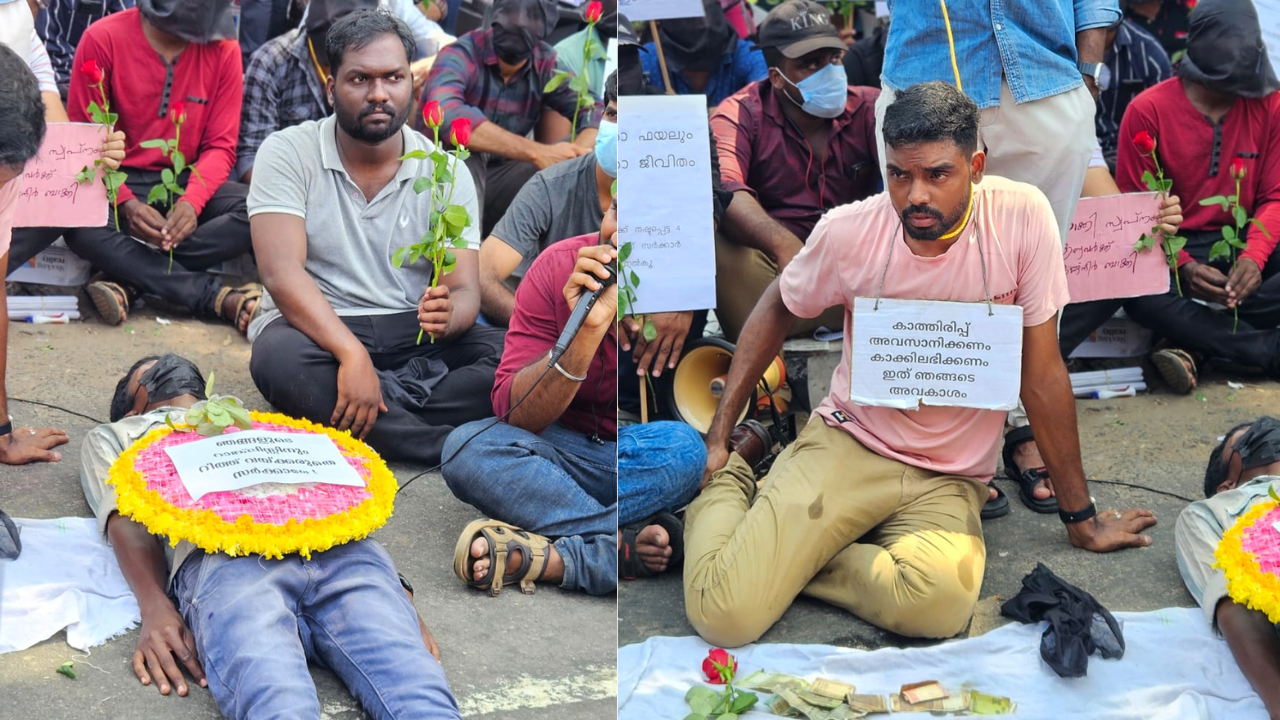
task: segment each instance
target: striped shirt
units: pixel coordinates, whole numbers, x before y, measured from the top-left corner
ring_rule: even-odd
[[[33,31],[31,38],[30,54],[28,58],[28,66],[37,80],[40,93],[50,92],[55,94],[59,92],[56,80],[49,56],[37,33]]]
[[[44,8],[40,9],[35,25],[37,33],[46,45],[59,85],[69,85],[76,48],[86,28],[92,23],[110,14],[134,7],[136,0],[49,0]]]
[[[543,41],[535,48],[532,56],[510,81],[504,83],[492,43],[492,30],[486,29],[469,32],[439,52],[427,81],[428,99],[440,102],[446,127],[458,118],[469,118],[474,128],[488,120],[518,136],[526,136],[536,125],[544,105],[571,119],[574,115],[577,101],[577,93],[565,82],[548,94],[542,90],[555,73],[557,56],[553,48]],[[604,108],[597,99],[591,109],[584,108],[578,119],[578,130],[597,127]]]
[[[331,113],[324,90],[313,63],[304,28],[298,28],[266,42],[253,53],[245,72],[244,93],[236,167],[234,177],[241,177],[252,168],[259,149],[270,133],[308,121],[324,119]]]
[[[1132,21],[1125,19],[1118,29],[1115,42],[1107,50],[1104,62],[1104,73],[1108,76],[1107,87],[1099,93],[1095,119],[1096,133],[1109,167],[1115,168],[1120,124],[1126,110],[1133,99],[1144,90],[1172,76],[1172,70],[1168,57],[1158,41]]]

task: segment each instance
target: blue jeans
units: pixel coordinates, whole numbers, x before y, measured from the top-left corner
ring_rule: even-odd
[[[566,566],[561,587],[596,594],[610,593],[617,588],[617,443],[596,442],[555,422],[538,435],[502,422],[481,433],[493,420],[489,420],[468,423],[455,429],[445,441],[443,456],[447,461],[442,470],[447,485],[456,496],[489,517],[550,538]]]
[[[696,429],[684,423],[663,421],[621,428],[619,435],[618,456],[619,525],[628,525],[664,510],[675,510],[689,503],[696,494],[706,465],[706,445]]]
[[[316,719],[322,713],[307,663],[309,659],[334,671],[371,717],[378,719],[461,718],[439,662],[426,650],[413,606],[401,586],[390,557],[381,545],[367,538],[313,554],[310,561],[294,554],[275,561],[258,556],[239,557],[195,551],[182,565],[173,584],[183,618],[192,632],[211,692],[223,715],[230,719]]]

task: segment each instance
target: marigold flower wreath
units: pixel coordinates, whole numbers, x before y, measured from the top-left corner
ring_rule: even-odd
[[[1240,518],[1224,535],[1215,553],[1216,561],[1215,567],[1223,570],[1227,578],[1229,595],[1233,600],[1250,608],[1265,613],[1272,623],[1280,623],[1280,532],[1275,525],[1280,522],[1280,502],[1273,500],[1260,503]]]
[[[284,415],[254,412],[250,414],[254,430],[322,434],[332,439],[346,460],[367,483],[363,488],[320,483],[284,486],[280,493],[235,491],[210,493],[193,502],[164,448],[204,439],[194,432],[177,432],[169,426],[153,429],[122,454],[112,466],[106,481],[116,488],[118,511],[144,525],[151,533],[167,536],[173,546],[183,539],[208,552],[224,552],[233,556],[259,554],[276,559],[296,552],[304,557],[365,536],[382,526],[391,515],[398,482],[377,453],[350,434]]]

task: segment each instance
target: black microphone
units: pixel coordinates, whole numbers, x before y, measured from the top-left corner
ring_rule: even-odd
[[[580,296],[560,336],[551,352],[548,367],[553,366],[562,357],[581,328],[591,309],[602,294],[617,281],[616,258],[605,266],[610,276],[606,279],[595,278],[600,282],[601,286],[589,294],[585,294]]]

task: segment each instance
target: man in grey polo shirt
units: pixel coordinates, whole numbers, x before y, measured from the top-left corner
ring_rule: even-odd
[[[390,264],[394,250],[417,242],[429,225],[430,195],[413,193],[413,181],[425,172],[421,160],[399,161],[406,152],[431,149],[431,141],[404,125],[412,104],[412,77],[408,68],[414,40],[404,23],[382,10],[359,10],[334,23],[325,41],[332,69],[326,90],[335,115],[276,132],[265,141],[257,156],[248,209],[260,273],[267,290],[262,313],[249,330],[254,343],[250,371],[262,395],[280,411],[353,432],[388,459],[437,464],[445,438],[455,426],[493,415],[489,397],[502,347],[503,331],[474,325],[479,308],[478,259],[479,233],[475,222],[463,233],[469,248],[456,250],[457,266],[430,291],[431,265],[424,260],[397,270]],[[470,173],[459,167],[452,199],[478,218],[476,192]],[[434,337],[416,344],[420,329]]]

